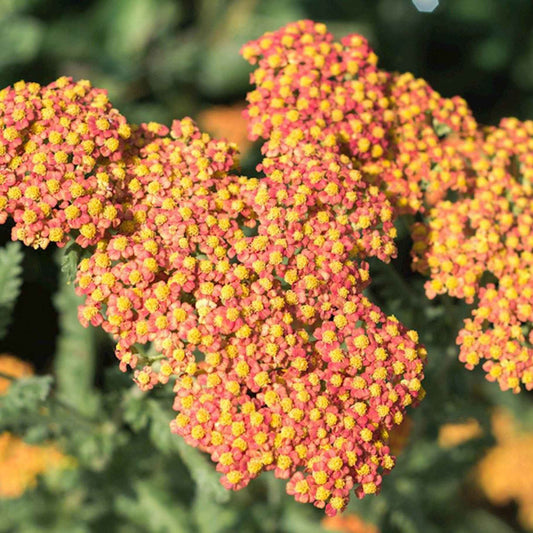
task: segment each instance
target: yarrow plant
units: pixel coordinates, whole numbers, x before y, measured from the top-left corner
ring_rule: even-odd
[[[531,383],[528,323],[531,319],[527,234],[531,127],[507,120],[498,128],[479,128],[462,98],[445,99],[411,74],[391,74],[377,68],[377,58],[364,38],[355,34],[336,42],[324,25],[300,20],[243,47],[243,56],[255,66],[246,111],[250,140],[263,139],[257,177],[240,176],[237,146],[202,133],[189,117],[168,126],[154,123],[131,125],[112,107],[103,91],[63,77],[48,86],[22,82],[0,92],[0,202],[3,220],[13,219],[12,238],[36,248],[73,243],[81,250],[75,290],[86,299],[78,312],[82,325],[100,326],[114,338],[121,369],[133,368],[135,381],[143,391],[166,383],[173,387],[177,415],[170,428],[192,445],[210,454],[226,488],[241,489],[266,469],[287,480],[287,490],[297,501],[310,502],[332,515],[344,509],[353,490],[358,497],[378,492],[384,476],[395,464],[389,441],[409,405],[415,405],[425,396],[421,385],[426,352],[416,334],[369,300],[369,257],[388,263],[396,254],[394,221],[402,215],[419,217],[413,228],[414,268],[431,276],[426,288],[429,298],[444,292],[478,305],[459,336],[461,358],[470,369],[484,358],[489,377],[514,390]],[[486,283],[486,271],[497,279]]]

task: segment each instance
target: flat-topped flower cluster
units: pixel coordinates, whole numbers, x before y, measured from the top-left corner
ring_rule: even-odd
[[[370,284],[369,256],[387,262],[396,254],[394,221],[400,214],[417,215],[412,231],[414,268],[430,276],[425,287],[430,298],[447,293],[474,306],[459,335],[460,358],[470,369],[479,364],[504,389],[533,388],[531,181],[533,174],[533,123],[504,118],[497,127],[480,127],[462,98],[443,98],[423,80],[382,70],[364,37],[353,35],[336,42],[323,25],[301,20],[244,46],[242,55],[256,66],[246,112],[250,138],[264,140],[257,178],[239,175],[237,146],[203,134],[189,118],[174,122],[170,128],[159,124],[130,125],[109,103],[103,91],[63,78],[46,87],[22,82],[0,92],[0,201],[3,220],[14,219],[13,238],[38,248],[72,239],[90,252],[79,264],[76,287],[87,298],[80,310],[81,322],[102,327],[116,339],[121,368],[135,368],[135,379],[143,390],[173,380],[177,414],[171,429],[213,457],[226,487],[239,489],[266,469],[288,480],[288,490],[298,501],[311,502],[331,515],[344,508],[353,489],[358,496],[379,491],[382,475],[395,465],[388,436],[403,419],[406,406],[421,400],[425,352],[416,335],[369,301],[362,292]]]
[[[117,226],[120,219],[120,181],[116,182],[106,171],[108,163],[121,158],[125,140],[130,137],[131,131],[125,120],[109,103],[105,91],[93,88],[85,81],[74,83],[66,78],[61,78],[44,88],[35,83],[20,82],[0,92],[0,118],[2,126],[0,134],[0,221],[4,222],[10,216],[15,222],[12,232],[13,240],[19,240],[29,246],[45,248],[51,241],[62,247],[70,237],[84,247],[97,244],[107,230]]]
[[[460,358],[470,370],[481,362],[489,380],[498,382],[501,388],[519,392],[521,387],[533,388],[533,337],[531,325],[533,308],[531,206],[533,167],[533,122],[504,118],[497,127],[479,127],[464,100],[458,97],[444,99],[424,81],[409,74],[388,73],[377,68],[377,59],[362,36],[349,36],[336,43],[323,25],[301,20],[247,45],[242,54],[257,67],[251,78],[257,88],[248,94],[248,114],[251,138],[265,137],[263,169],[269,175],[277,171],[286,176],[287,165],[319,150],[332,158],[348,157],[351,167],[360,172],[364,183],[376,185],[376,200],[383,206],[380,190],[385,192],[395,214],[418,215],[419,222],[412,226],[414,268],[430,277],[425,287],[429,298],[445,293],[475,305],[459,334]],[[357,235],[363,224],[370,224],[360,254],[373,254],[383,259],[393,250],[387,239],[395,234],[382,218],[376,227],[375,209],[369,208],[352,226]]]
[[[13,238],[39,248],[54,242],[64,245],[70,237],[91,253],[79,263],[76,287],[87,298],[80,309],[80,321],[102,327],[117,339],[117,353],[122,368],[135,367],[135,380],[144,390],[173,378],[178,414],[171,427],[188,442],[211,454],[227,488],[241,488],[264,470],[274,470],[277,476],[289,479],[288,490],[300,501],[309,501],[333,514],[345,507],[352,488],[360,496],[378,491],[382,475],[395,465],[388,445],[389,431],[402,421],[405,408],[420,398],[424,353],[416,334],[383,313],[362,294],[370,279],[365,257],[374,255],[386,261],[395,253],[393,209],[385,194],[361,173],[325,132],[307,124],[281,144],[278,130],[272,132],[261,167],[264,178],[238,176],[236,147],[201,133],[189,118],[173,123],[171,129],[155,123],[132,127],[107,101],[104,94],[87,83],[61,79],[47,87],[22,82],[2,93],[4,150],[2,173],[4,217],[14,218]],[[148,343],[157,356],[148,358],[140,348]]]
[[[432,280],[426,285],[429,296],[445,292],[474,304],[474,308],[459,334],[460,358],[470,370],[481,362],[489,380],[498,382],[501,388],[519,392],[522,385],[528,390],[533,389],[533,358],[531,326],[533,319],[533,278],[532,189],[530,180],[533,175],[533,123],[504,118],[499,126],[482,129],[466,160],[475,179],[471,193],[461,195],[455,201],[443,200],[430,209],[427,225],[416,229],[416,246],[422,265],[430,271]]]

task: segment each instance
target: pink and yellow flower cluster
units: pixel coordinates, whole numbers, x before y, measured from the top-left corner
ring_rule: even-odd
[[[240,489],[266,469],[288,480],[288,490],[298,501],[311,502],[332,515],[344,508],[353,489],[358,497],[376,492],[395,461],[389,446],[390,432],[403,421],[405,408],[421,399],[425,351],[415,334],[369,301],[363,292],[370,282],[368,257],[388,261],[396,254],[394,221],[398,213],[420,210],[423,200],[436,192],[425,184],[438,179],[457,194],[471,191],[473,177],[463,164],[466,148],[449,135],[443,141],[438,127],[477,139],[476,125],[462,99],[444,100],[410,76],[393,76],[377,68],[375,56],[362,36],[349,36],[337,44],[322,25],[303,20],[244,47],[245,58],[258,63],[246,113],[252,138],[264,138],[259,178],[239,176],[236,145],[212,139],[187,118],[173,123],[170,128],[154,123],[133,127],[110,105],[102,91],[63,78],[46,87],[22,82],[0,93],[2,143],[0,165],[3,216],[14,219],[13,238],[40,247],[73,239],[90,252],[78,265],[76,288],[86,299],[80,310],[81,323],[104,327],[117,341],[117,354],[122,368],[135,368],[135,380],[143,390],[172,379],[177,413],[172,430],[212,456],[227,488]],[[442,172],[435,170],[434,161],[441,157]]]
[[[61,78],[44,88],[36,83],[20,82],[0,92],[0,204],[1,208],[0,221],[4,222],[10,216],[15,222],[12,232],[13,239],[18,240],[29,246],[45,248],[51,241],[62,247],[70,237],[83,247],[97,244],[107,230],[117,227],[121,213],[120,182],[107,172],[108,163],[121,158],[125,139],[129,138],[131,131],[125,119],[109,103],[105,91],[93,88],[85,81],[75,83],[66,78]]]
[[[419,259],[419,266],[429,271],[431,278],[426,287],[429,297],[445,292],[475,305],[471,316],[465,321],[463,329],[459,332],[460,358],[470,370],[482,362],[489,381],[497,381],[502,389],[519,392],[522,386],[529,390],[533,389],[533,358],[531,326],[533,319],[533,249],[531,200],[533,191],[530,180],[533,175],[533,123],[504,118],[499,126],[480,129],[478,141],[471,149],[467,162],[474,180],[471,192],[459,196],[455,201],[443,200],[433,206],[425,224],[417,227],[415,237],[415,251]]]
[[[364,206],[352,224],[359,246],[358,256],[375,255],[384,260],[395,252],[389,239],[395,235],[389,221],[399,214],[417,215],[421,221],[413,224],[413,268],[431,277],[425,287],[429,298],[445,293],[475,305],[459,334],[460,358],[469,370],[482,363],[488,380],[497,381],[503,390],[533,389],[533,336],[531,329],[533,303],[531,229],[533,215],[531,208],[533,165],[533,123],[504,118],[497,127],[479,127],[465,101],[459,97],[443,98],[424,81],[409,74],[388,73],[377,68],[377,59],[362,36],[349,36],[336,43],[323,25],[301,20],[245,46],[243,56],[258,66],[251,77],[257,88],[248,94],[248,114],[251,138],[265,138],[263,170],[268,177],[283,173],[318,153],[358,172],[376,203]],[[392,206],[390,219],[384,215],[383,190]],[[321,202],[337,202],[338,198],[327,198],[323,190]]]

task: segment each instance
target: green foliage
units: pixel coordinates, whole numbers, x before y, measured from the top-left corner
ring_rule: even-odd
[[[88,256],[88,251],[80,246],[73,240],[70,240],[67,244],[59,257],[60,257],[61,271],[66,279],[62,280],[68,284],[73,282],[76,276],[78,264],[82,258]],[[67,305],[66,303],[58,305]]]
[[[67,250],[62,257],[62,268],[63,274],[54,302],[59,315],[59,326],[60,332],[57,342],[56,355],[54,359],[54,364],[57,383],[57,395],[71,406],[88,415],[94,415],[97,407],[97,400],[93,386],[95,370],[96,346],[93,329],[85,328],[79,322],[77,316],[77,309],[83,299],[76,295],[72,284],[68,283],[73,277],[80,255],[79,249],[73,246],[67,246]]]
[[[51,376],[32,376],[13,380],[7,393],[1,397],[0,404],[0,420],[2,425],[8,425],[15,424],[19,418],[37,412],[44,404],[50,393],[53,380]]]
[[[8,330],[11,320],[12,313],[17,299],[20,293],[22,284],[22,263],[23,257],[22,246],[18,243],[7,243],[0,251],[0,339],[4,337]]]

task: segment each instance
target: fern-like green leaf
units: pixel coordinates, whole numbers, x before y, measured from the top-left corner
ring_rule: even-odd
[[[0,250],[0,339],[6,336],[11,321],[13,310],[21,289],[22,283],[22,266],[23,254],[20,243],[9,243]]]
[[[53,379],[50,375],[43,376],[30,376],[13,380],[6,394],[2,396],[0,403],[0,419],[1,425],[15,423],[24,418],[37,413],[49,396],[51,390]]]
[[[93,329],[83,327],[78,320],[77,313],[78,306],[83,302],[83,298],[76,295],[72,284],[67,284],[68,273],[63,273],[60,280],[59,289],[54,298],[54,303],[59,315],[60,334],[57,343],[57,349],[54,361],[55,371],[57,382],[57,393],[59,398],[86,415],[94,414],[96,398],[94,394],[94,379],[96,350]]]
[[[79,262],[83,254],[83,250],[74,240],[70,240],[62,252],[61,259],[61,272],[64,274],[67,284],[71,284],[74,280],[76,276],[77,268]]]

